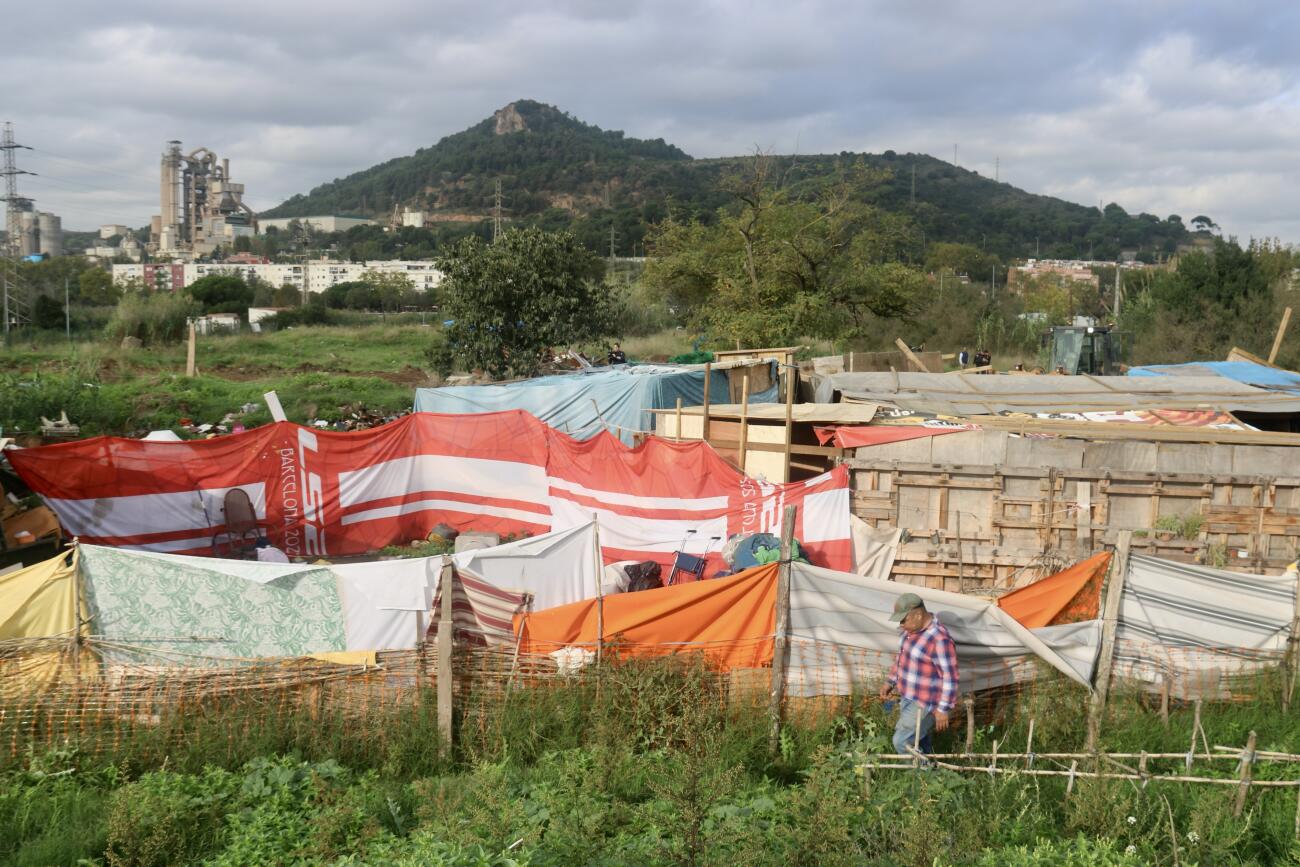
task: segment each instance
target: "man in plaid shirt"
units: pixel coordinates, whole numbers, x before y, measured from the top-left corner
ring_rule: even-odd
[[[897,658],[880,690],[882,701],[896,691],[900,697],[900,715],[892,738],[896,753],[907,753],[915,738],[917,716],[921,717],[919,750],[929,752],[930,731],[945,731],[958,696],[959,679],[955,643],[936,615],[927,611],[920,596],[907,592],[897,599],[890,619],[899,623],[903,633]]]

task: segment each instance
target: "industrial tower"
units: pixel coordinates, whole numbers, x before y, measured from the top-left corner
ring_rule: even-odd
[[[17,176],[31,173],[17,168],[15,152],[20,149],[32,150],[28,146],[17,144],[14,139],[12,122],[5,122],[3,136],[0,140],[0,150],[3,150],[3,168],[0,172],[5,178],[5,193],[3,200],[6,204],[6,256],[16,259],[22,254],[23,214],[33,211],[33,201],[20,196],[17,190]]]
[[[161,158],[160,185],[160,214],[152,217],[150,248],[160,256],[181,259],[193,259],[211,254],[219,246],[231,244],[237,236],[254,234],[256,225],[256,215],[242,200],[245,186],[230,181],[229,159],[219,159],[215,153],[205,147],[183,155],[180,141],[168,141]]]

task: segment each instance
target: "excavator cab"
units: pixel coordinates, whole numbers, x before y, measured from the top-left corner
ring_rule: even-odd
[[[1062,372],[1073,375],[1085,374],[1096,375],[1120,375],[1128,356],[1128,336],[1108,326],[1054,326],[1044,333],[1042,343],[1050,372]]]

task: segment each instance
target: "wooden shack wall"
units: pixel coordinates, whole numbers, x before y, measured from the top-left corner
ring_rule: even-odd
[[[1278,573],[1296,558],[1300,532],[1300,449],[1285,447],[1139,442],[1092,443],[1079,440],[1025,438],[994,431],[956,433],[861,449],[847,462],[853,470],[853,512],[875,526],[898,526],[909,531],[913,539],[901,546],[894,570],[898,580],[955,590],[995,590],[1020,586],[1113,544],[1119,529],[1134,529],[1133,550],[1176,560],[1204,563],[1241,571]]]

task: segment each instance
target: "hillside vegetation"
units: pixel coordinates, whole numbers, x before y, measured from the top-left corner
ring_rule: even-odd
[[[492,214],[496,181],[502,184],[506,217],[512,221],[573,230],[591,249],[609,252],[611,227],[616,254],[642,253],[647,230],[670,214],[708,219],[731,201],[719,188],[720,179],[742,167],[747,158],[694,159],[662,139],[642,140],[582,122],[552,106],[521,99],[465,131],[444,138],[437,144],[321,185],[264,213],[267,218],[356,213],[387,221],[395,206],[429,211],[453,235],[478,230]],[[1117,258],[1121,250],[1135,250],[1149,258],[1170,254],[1193,236],[1180,216],[1130,215],[1116,203],[1102,210],[1030,193],[927,155],[887,152],[877,155],[852,153],[774,156],[775,169],[789,186],[814,191],[864,166],[886,176],[862,202],[909,216],[931,241],[966,242],[1004,258],[1029,256]]]

